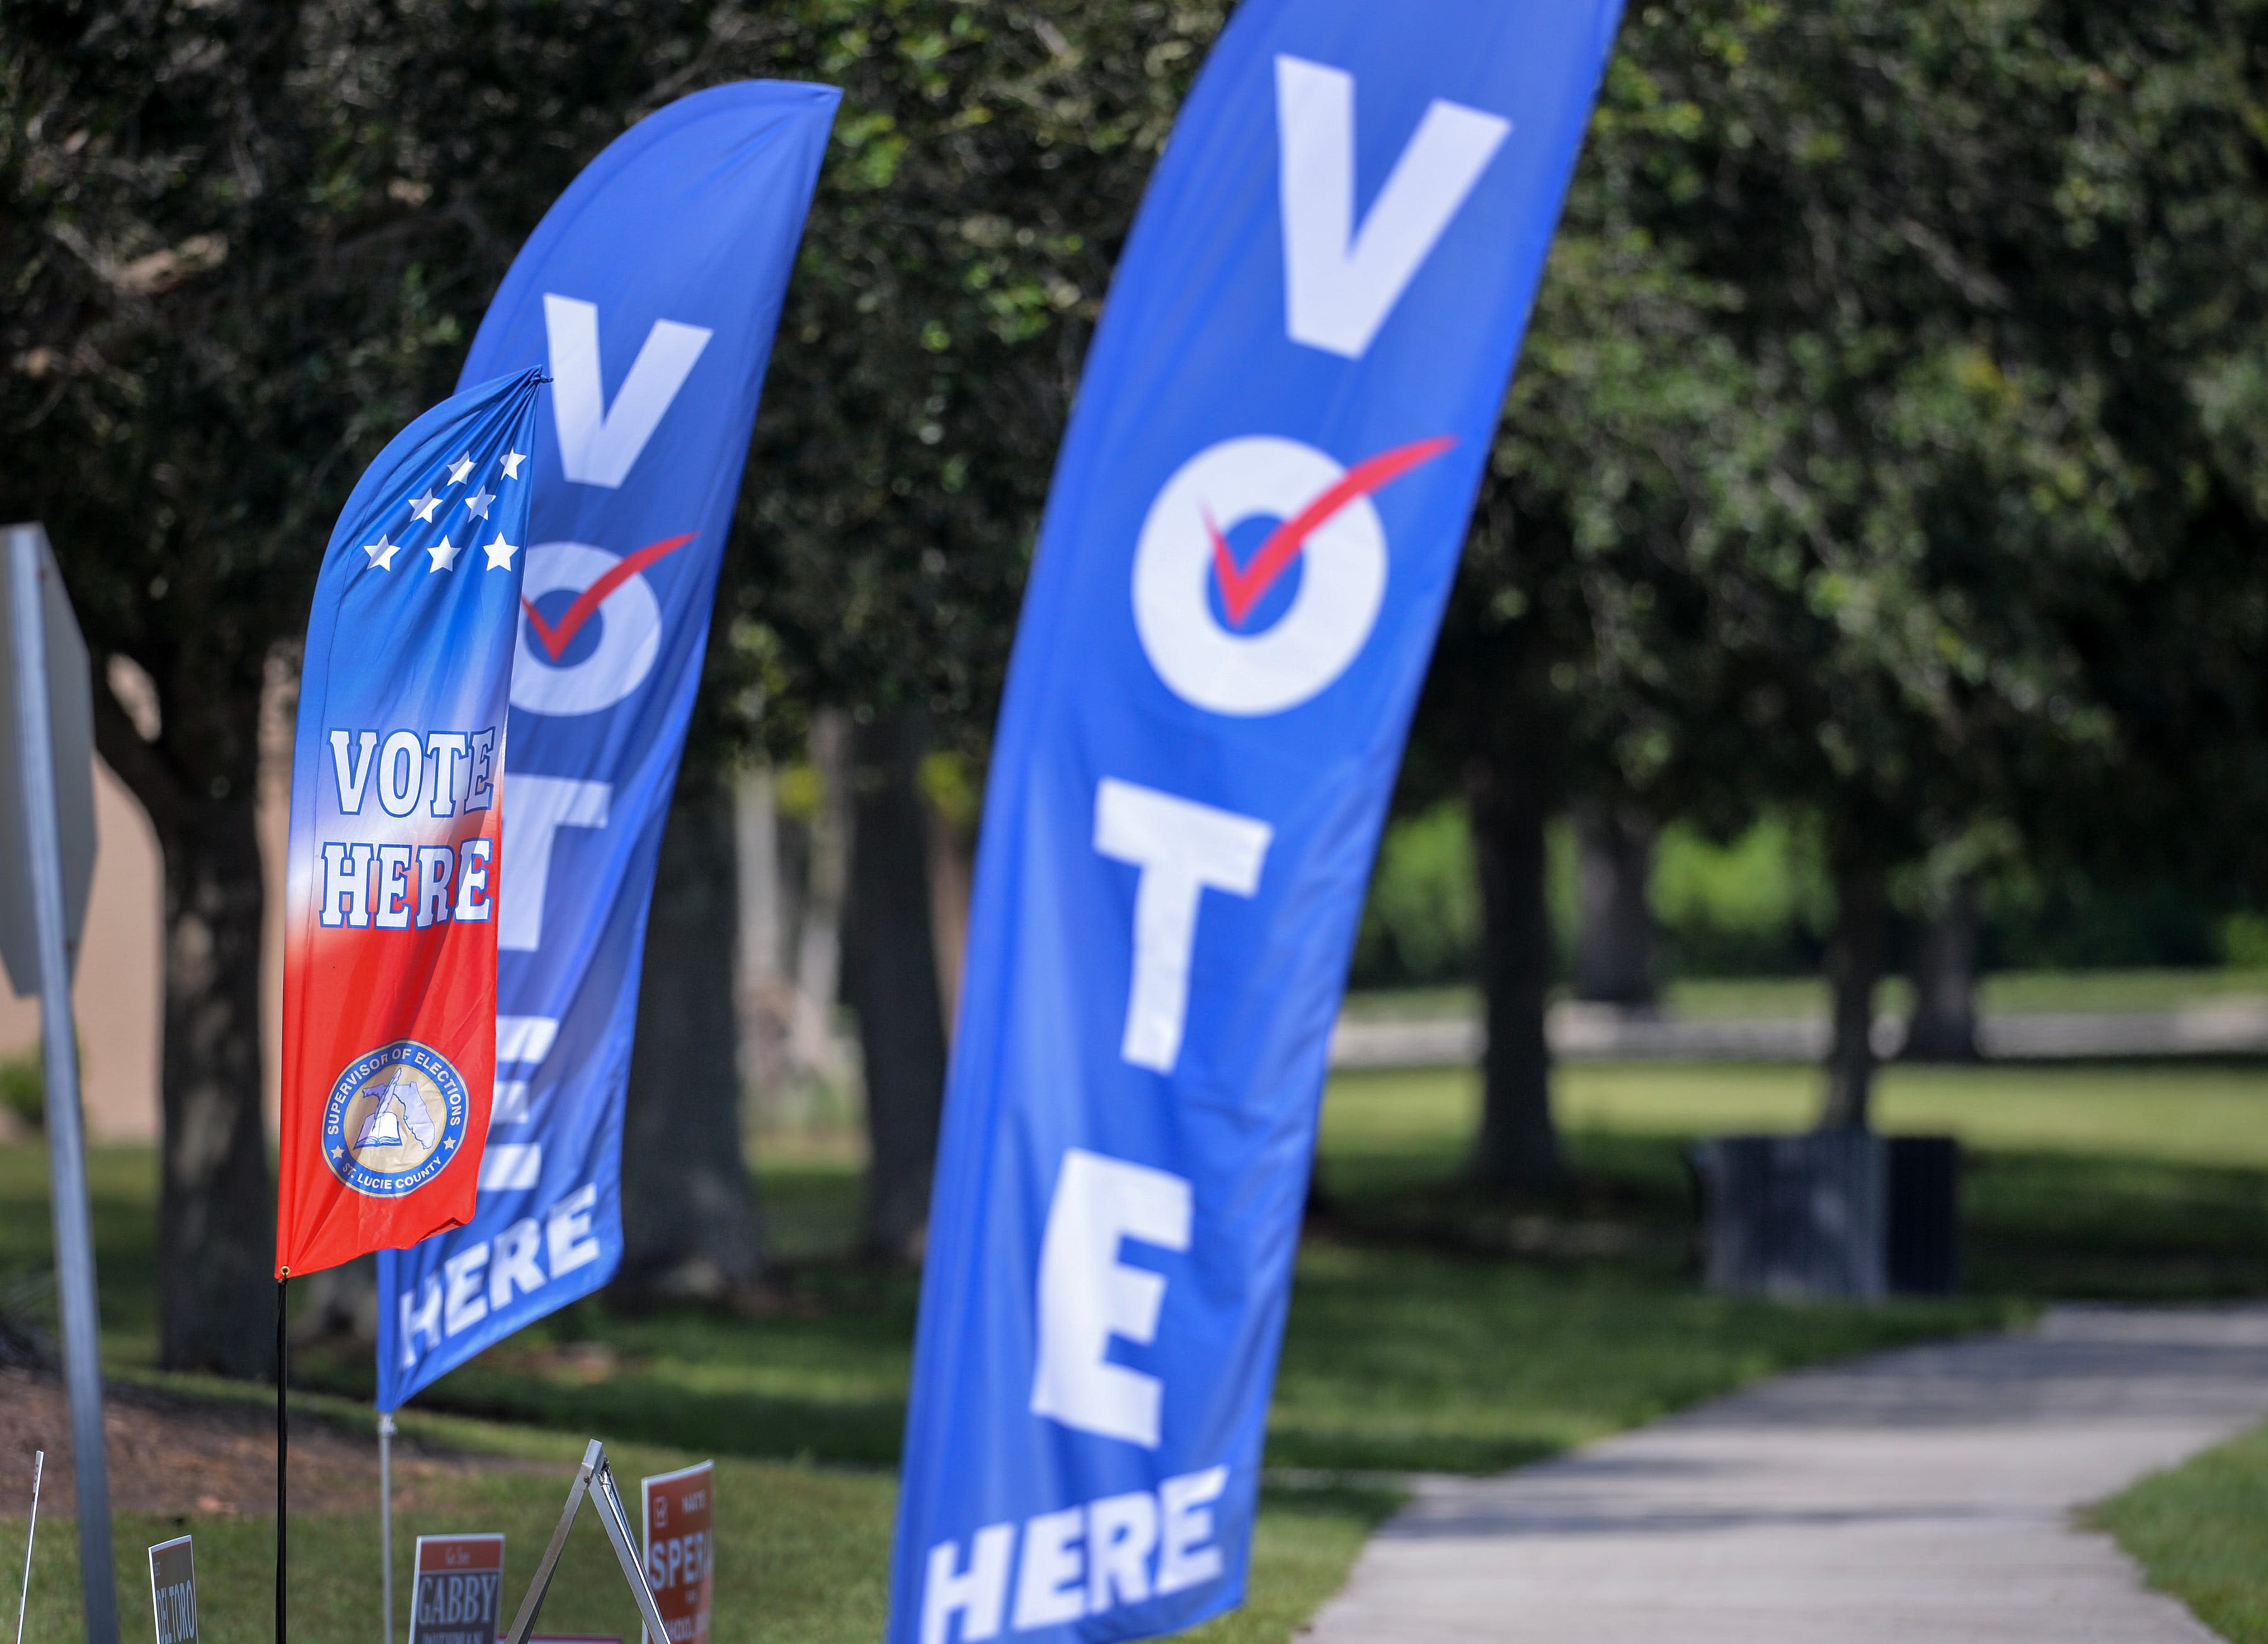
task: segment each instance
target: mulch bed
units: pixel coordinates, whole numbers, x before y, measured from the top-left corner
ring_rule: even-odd
[[[276,1452],[272,1410],[126,1384],[106,1386],[105,1432],[111,1502],[114,1511],[158,1514],[273,1512]],[[28,1510],[35,1449],[47,1452],[40,1503],[41,1516],[76,1511],[67,1399],[59,1379],[49,1374],[0,1368],[0,1518],[23,1518]],[[291,1434],[290,1504],[293,1513],[376,1508],[378,1471],[374,1423],[361,1437],[296,1413]],[[397,1509],[416,1506],[420,1486],[474,1469],[521,1464],[443,1453],[396,1438],[393,1479]]]

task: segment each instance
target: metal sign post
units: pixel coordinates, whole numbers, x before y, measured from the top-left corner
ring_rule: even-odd
[[[602,1526],[613,1547],[645,1628],[652,1638],[665,1640],[669,1636],[633,1541],[628,1516],[600,1441],[593,1440],[589,1442],[555,1531],[504,1644],[528,1644],[529,1635],[554,1576],[568,1536],[586,1493],[594,1500]]]
[[[85,1620],[88,1644],[119,1644],[105,1455],[93,1253],[88,1208],[70,985],[69,902],[75,899],[83,918],[85,890],[68,897],[60,799],[65,787],[90,783],[85,728],[91,722],[85,652],[70,613],[43,528],[30,524],[0,529],[5,560],[7,675],[13,711],[14,768],[0,773],[0,794],[12,787],[22,851],[20,862],[0,865],[0,874],[28,892],[34,965],[21,965],[11,940],[6,962],[18,992],[32,979],[41,999],[46,1126],[50,1145],[52,1212],[75,1466]],[[63,660],[76,653],[76,691],[69,671],[51,695],[51,646]],[[69,847],[72,868],[92,862],[91,800],[85,837]],[[58,781],[59,755],[70,755],[77,767]]]
[[[391,1440],[397,1428],[390,1412],[380,1412],[377,1419],[379,1468],[382,1590],[382,1622],[384,1644],[394,1644],[394,1588],[392,1558],[391,1467]]]

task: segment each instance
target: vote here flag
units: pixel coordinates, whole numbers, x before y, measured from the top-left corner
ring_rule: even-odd
[[[839,92],[821,85],[754,81],[712,87],[659,109],[607,147],[571,185],[524,246],[485,315],[465,368],[467,378],[540,365],[554,378],[529,450],[537,481],[511,689],[511,861],[499,906],[496,1104],[475,1213],[466,1225],[379,1260],[379,1409],[390,1411],[437,1377],[528,1323],[604,1286],[621,1260],[620,1149],[647,910],[764,372]]]
[[[1094,340],[1043,523],[994,749],[921,1306],[893,1571],[889,1644],[1124,1639],[1184,1627],[1236,1604],[1244,1591],[1262,1447],[1332,1027],[1377,835],[1521,337],[1617,18],[1616,0],[1245,0],[1200,76],[1149,188]]]
[[[507,704],[523,578],[540,371],[526,370],[471,387],[421,417],[388,445],[355,488],[324,554],[306,642],[294,750],[287,875],[277,1275],[305,1274],[377,1249],[404,1246],[470,1220],[494,1078],[497,907]]]

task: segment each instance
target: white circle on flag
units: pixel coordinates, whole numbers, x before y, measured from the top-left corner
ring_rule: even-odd
[[[1215,537],[1256,516],[1290,521],[1346,476],[1344,468],[1314,446],[1280,437],[1248,435],[1216,444],[1184,462],[1160,490],[1143,521],[1134,558],[1132,596],[1137,629],[1148,658],[1169,689],[1193,704],[1226,716],[1254,717],[1283,711],[1311,699],[1338,677],[1363,649],[1381,610],[1388,572],[1383,524],[1367,496],[1351,498],[1308,533],[1300,551],[1300,582],[1287,610],[1263,631],[1244,635],[1220,623],[1207,596],[1214,577]]]
[[[658,656],[661,623],[658,601],[643,575],[632,575],[610,591],[598,608],[585,614],[581,627],[599,623],[597,642],[589,653],[571,665],[558,662],[527,609],[521,613],[511,689],[512,706],[546,716],[571,716],[600,711],[624,699],[644,681]],[[620,563],[621,557],[589,544],[556,541],[528,549],[521,594],[530,610],[543,595],[567,590],[580,596]],[[564,654],[580,635],[580,629],[558,639],[557,650]],[[554,616],[554,630],[572,619],[563,610]]]

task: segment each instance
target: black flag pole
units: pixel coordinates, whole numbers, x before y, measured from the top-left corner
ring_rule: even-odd
[[[276,1337],[276,1425],[277,1445],[276,1498],[275,1644],[286,1644],[287,1628],[286,1579],[287,1574],[287,1522],[288,1426],[286,1397],[288,1373],[287,1299],[288,1271],[277,1279]]]

